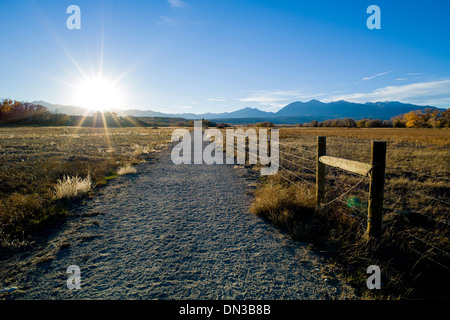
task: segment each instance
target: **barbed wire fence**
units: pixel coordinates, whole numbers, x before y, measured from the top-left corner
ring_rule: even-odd
[[[305,189],[305,184],[310,187],[316,189],[316,178],[317,170],[316,166],[317,156],[317,151],[287,142],[278,142],[279,152],[279,158],[275,164],[279,167],[279,171],[277,175],[287,183],[301,189]],[[349,204],[349,199],[369,198],[369,192],[363,188],[367,183],[368,178],[359,176],[350,172],[345,172],[346,176],[350,176],[354,179],[356,175],[359,178],[356,183],[350,183],[339,178],[337,173],[327,175],[327,178],[334,187],[327,191],[327,195],[339,194],[324,202],[317,207],[321,209],[331,205],[339,203],[343,205],[350,211],[354,213],[352,216],[359,220],[363,232],[368,231],[364,222],[367,218],[367,213],[361,209],[366,202],[353,204]],[[445,220],[441,218],[437,218],[417,210],[416,211],[397,209],[404,204],[405,200],[400,197],[393,199],[385,196],[383,211],[385,213],[391,213],[406,219],[410,215],[418,215],[432,222],[441,228],[446,237],[450,224],[447,216]],[[425,245],[425,250],[420,251],[410,246],[409,249],[420,257],[412,267],[412,270],[421,259],[426,259],[435,265],[450,272],[450,268],[436,259],[432,254],[437,253],[447,258],[450,257],[450,253],[446,250],[439,247],[429,239],[421,238],[407,230],[402,231],[408,238]],[[419,176],[437,181],[450,181],[447,172],[441,172],[434,174],[431,172],[416,172],[396,171],[399,175]],[[408,190],[412,194],[421,197],[445,207],[448,211],[450,207],[450,202],[446,199],[439,198],[437,195],[431,195],[418,190]],[[337,169],[336,168],[330,167],[332,172]]]

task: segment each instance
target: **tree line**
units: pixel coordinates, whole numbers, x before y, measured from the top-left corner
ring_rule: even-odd
[[[37,105],[30,103],[23,103],[19,101],[15,101],[8,99],[4,99],[0,107],[0,123],[22,123],[20,122],[29,123],[37,123],[44,119],[49,113],[48,109],[41,105]]]
[[[92,115],[88,116],[80,116],[55,113],[50,112],[47,108],[41,105],[37,105],[30,103],[25,103],[18,101],[13,101],[9,99],[4,99],[0,106],[0,125],[27,125],[50,126],[72,126],[95,127],[119,127],[148,126],[142,121],[134,117],[123,117],[119,116],[113,112],[96,112]]]
[[[392,128],[450,128],[450,108],[443,110],[431,108],[428,108],[424,110],[417,110],[404,114],[396,116],[389,120],[371,119],[367,119],[355,120],[351,118],[341,119],[332,119],[321,121],[314,120],[308,123],[299,124],[296,126],[307,127],[337,127],[360,128],[375,128],[379,127]]]
[[[396,127],[421,128],[450,128],[450,108],[443,110],[428,108],[423,110],[412,111],[403,115],[397,116],[392,119],[393,125]]]
[[[0,106],[0,125],[10,124],[23,125],[58,126],[72,126],[103,127],[105,123],[109,127],[147,126],[152,125],[147,121],[143,121],[134,117],[121,117],[112,112],[96,113],[92,116],[73,116],[51,113],[45,106],[4,99]],[[351,118],[339,119],[332,119],[321,121],[314,120],[308,123],[299,124],[296,126],[305,127],[337,127],[360,128],[374,128],[378,127],[393,128],[450,128],[450,108],[445,110],[433,108],[428,108],[423,110],[416,110],[394,117],[390,120],[368,119],[355,120]],[[215,123],[209,120],[203,119],[203,125],[206,127],[213,127],[224,128],[230,126],[225,123]],[[194,126],[194,120],[178,119],[175,125],[182,126]],[[258,127],[274,127],[272,122],[266,121],[257,124]]]

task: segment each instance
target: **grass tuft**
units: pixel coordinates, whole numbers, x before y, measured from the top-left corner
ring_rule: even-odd
[[[120,167],[119,168],[117,172],[118,175],[123,175],[136,173],[137,172],[136,168],[131,165],[132,164],[127,164],[127,165]]]
[[[254,201],[251,205],[250,212],[261,217],[268,219],[275,225],[280,228],[286,230],[296,239],[309,237],[310,230],[309,225],[312,220],[314,212],[314,197],[311,189],[306,188],[302,190],[294,186],[283,186],[279,184],[275,184],[267,183],[256,191]]]
[[[77,176],[73,177],[65,176],[61,179],[57,181],[57,185],[55,187],[55,198],[58,199],[65,199],[63,198],[71,199],[79,197],[87,194],[92,190],[93,184],[90,175],[83,179]]]

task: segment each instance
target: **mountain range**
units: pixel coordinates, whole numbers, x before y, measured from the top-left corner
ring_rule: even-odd
[[[276,112],[270,112],[248,107],[231,112],[217,113],[205,113],[201,114],[187,113],[172,114],[146,110],[129,109],[125,110],[111,110],[121,116],[150,117],[166,117],[192,119],[206,119],[213,120],[217,122],[242,123],[251,123],[263,121],[270,121],[277,124],[292,124],[306,122],[313,120],[321,121],[329,119],[337,119],[352,118],[356,120],[366,118],[385,120],[391,119],[392,117],[415,110],[436,107],[401,103],[396,101],[357,103],[342,100],[334,102],[325,103],[317,100],[313,100],[306,102],[292,102]],[[89,114],[87,109],[79,107],[53,104],[43,101],[33,101],[34,104],[39,104],[45,106],[49,111],[54,112],[72,115],[78,115]]]

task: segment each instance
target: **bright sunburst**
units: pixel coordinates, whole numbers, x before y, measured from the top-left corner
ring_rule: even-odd
[[[121,102],[122,95],[121,97],[120,89],[113,82],[100,77],[98,78],[89,79],[80,84],[77,88],[75,97],[77,105],[84,107],[90,110],[103,111],[111,109],[120,107],[122,100]]]

